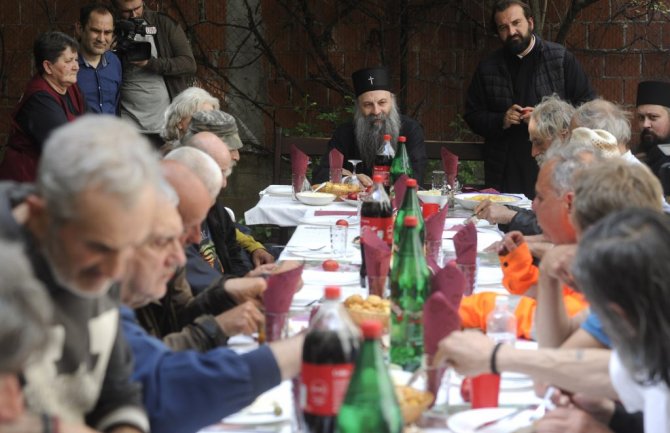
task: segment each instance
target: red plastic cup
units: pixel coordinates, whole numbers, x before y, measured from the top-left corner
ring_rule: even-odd
[[[439,212],[440,208],[439,204],[437,203],[421,203],[422,211],[422,215],[424,219],[428,218],[429,216]]]
[[[472,378],[471,393],[471,404],[473,409],[481,408],[498,407],[498,401],[500,386],[500,375],[494,374],[483,374]]]

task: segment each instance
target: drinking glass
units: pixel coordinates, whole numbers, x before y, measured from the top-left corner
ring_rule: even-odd
[[[339,258],[346,257],[347,253],[348,233],[348,227],[343,225],[339,225],[335,224],[330,226],[330,240],[332,252],[334,256]]]
[[[298,174],[293,172],[292,177],[292,194],[293,200],[298,200],[296,195],[301,192],[306,191],[311,191],[311,186],[305,175]]]
[[[351,185],[357,185],[359,190],[361,189],[361,184],[357,177],[356,172],[356,168],[358,164],[362,162],[362,160],[351,159],[347,161],[352,164],[352,174],[351,176],[347,176],[343,181],[343,183]]]
[[[442,193],[442,195],[446,195],[448,189],[448,185],[446,173],[441,170],[436,170],[432,172],[432,190],[440,190]]]

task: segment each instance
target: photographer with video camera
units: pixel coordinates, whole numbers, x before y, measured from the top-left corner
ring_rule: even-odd
[[[169,16],[146,8],[143,0],[112,0],[112,4],[117,13],[117,20],[115,24],[116,42],[116,51],[122,61],[123,67],[120,108],[121,116],[136,123],[143,134],[148,137],[157,148],[163,144],[159,134],[164,122],[164,112],[172,99],[189,86],[196,71],[196,64],[189,42],[180,26]]]

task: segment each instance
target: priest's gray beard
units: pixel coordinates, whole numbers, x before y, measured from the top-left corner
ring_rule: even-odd
[[[383,144],[383,134],[391,134],[391,143],[395,151],[396,144],[399,134],[401,123],[400,117],[395,99],[393,97],[390,113],[386,115],[382,113],[378,115],[372,115],[364,116],[361,112],[360,107],[356,103],[354,118],[354,127],[356,142],[363,164],[367,167],[372,168],[374,164],[374,160],[378,151]]]

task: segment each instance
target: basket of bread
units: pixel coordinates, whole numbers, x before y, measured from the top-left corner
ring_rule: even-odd
[[[356,193],[360,192],[361,188],[360,184],[337,183],[329,182],[325,182],[325,184],[318,184],[312,185],[312,190],[317,190],[324,193],[330,193],[339,196],[346,196],[351,193]]]
[[[396,386],[396,394],[402,413],[405,424],[410,424],[416,422],[421,416],[431,405],[433,403],[434,397],[431,392],[419,390],[410,386]]]
[[[353,295],[344,300],[344,304],[352,320],[359,326],[365,320],[372,320],[380,322],[386,331],[389,326],[391,304],[389,300],[383,299],[376,295],[371,295],[366,299],[359,295]]]

